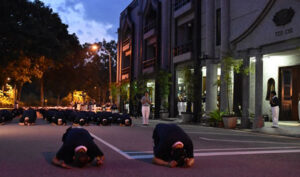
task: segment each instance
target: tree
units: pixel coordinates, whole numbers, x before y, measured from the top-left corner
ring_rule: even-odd
[[[168,98],[170,93],[170,89],[172,84],[171,79],[171,73],[168,72],[163,70],[160,70],[156,77],[160,86],[160,95],[162,99],[162,105],[164,110],[167,110],[169,106],[168,103]]]
[[[183,73],[184,71],[184,83],[186,90],[186,97],[187,105],[186,112],[192,112],[192,103],[194,100],[194,84],[195,84],[194,82],[195,78],[194,80],[194,75],[192,71],[189,67],[185,67]]]
[[[75,52],[80,49],[79,42],[75,34],[70,35],[67,30],[68,26],[62,23],[58,15],[52,11],[53,10],[46,6],[41,1],[37,0],[30,2],[26,0],[18,0],[14,1],[6,0],[0,1],[0,49],[0,58],[1,62],[0,66],[1,70],[6,70],[10,66],[15,64],[17,60],[24,56],[30,59],[32,64],[31,69],[33,69],[34,74],[29,76],[34,76],[40,79],[41,93],[41,103],[43,103],[44,88],[43,87],[44,73],[52,67],[60,65],[67,58],[73,58]],[[1,77],[0,85],[4,83],[5,79]]]
[[[13,83],[15,88],[17,88],[17,96],[16,94],[17,100],[20,100],[21,96],[21,93],[23,85],[28,82],[30,83],[32,82],[31,79],[34,74],[33,71],[31,63],[31,61],[28,57],[24,56],[21,56],[18,60],[12,61],[10,62],[5,70],[5,74],[4,75],[8,76],[11,78],[11,82]]]

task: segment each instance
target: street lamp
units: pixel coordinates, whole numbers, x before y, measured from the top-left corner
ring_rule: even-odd
[[[111,81],[112,83],[111,78],[111,55],[110,51],[108,51],[105,47],[101,45],[93,44],[91,47],[92,50],[95,51],[101,50],[101,49],[105,51],[106,53],[107,55],[108,53],[109,59],[109,97],[110,103],[112,103],[112,99],[111,86]]]
[[[99,49],[98,45],[94,44],[91,46],[91,50],[96,51]]]

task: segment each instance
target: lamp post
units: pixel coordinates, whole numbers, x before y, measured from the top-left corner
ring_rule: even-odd
[[[112,103],[112,99],[111,86],[111,81],[112,83],[111,78],[111,52],[107,50],[104,46],[93,44],[91,47],[92,50],[95,51],[103,49],[106,53],[107,55],[108,53],[109,59],[109,97],[110,103]]]

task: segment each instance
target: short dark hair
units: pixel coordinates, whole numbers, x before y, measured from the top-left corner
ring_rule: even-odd
[[[103,119],[102,121],[102,125],[108,125],[108,120],[107,119]]]
[[[74,164],[79,167],[81,168],[85,166],[89,161],[89,157],[86,152],[80,151],[76,152],[75,153],[75,157]]]
[[[85,125],[85,120],[84,119],[80,119],[79,124],[80,125],[82,126]]]
[[[271,94],[276,95],[276,91],[271,91]]]
[[[176,149],[172,149],[171,155],[171,159],[176,161],[177,162],[177,166],[183,166],[184,164],[184,160],[187,156],[186,152],[184,148],[174,148]]]

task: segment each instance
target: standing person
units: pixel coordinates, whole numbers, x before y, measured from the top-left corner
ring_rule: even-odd
[[[141,100],[142,106],[142,111],[143,121],[143,125],[147,125],[149,124],[148,120],[149,120],[150,111],[150,107],[151,103],[149,96],[149,93],[146,91],[144,96],[143,96]]]
[[[153,132],[153,137],[154,145],[153,149],[154,153],[153,163],[159,165],[166,166],[172,168],[177,166],[182,167],[191,167],[194,163],[193,144],[191,140],[187,134],[179,127],[175,124],[165,124],[159,123],[161,124],[157,124]]]
[[[299,123],[300,121],[300,93],[299,91],[298,98],[298,113]]]
[[[95,143],[94,144],[93,138],[89,133],[88,131],[82,128],[74,128],[70,127],[63,136],[62,138],[63,144],[62,146],[55,156],[52,161],[53,164],[60,166],[64,168],[72,168],[68,165],[73,163],[73,164],[79,167],[83,167],[89,163],[96,159],[96,165],[98,166],[103,164],[104,158],[103,152],[99,149]]]
[[[272,120],[273,124],[272,128],[278,128],[279,111],[279,100],[277,96],[276,97],[276,92],[274,91],[272,91],[270,95],[270,103],[272,111]]]

